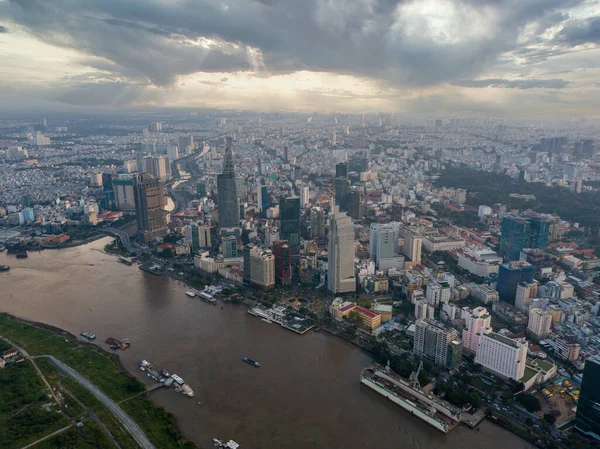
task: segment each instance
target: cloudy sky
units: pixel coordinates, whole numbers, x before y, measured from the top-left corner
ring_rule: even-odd
[[[7,105],[63,105],[105,107],[140,106],[180,106],[270,110],[369,112],[390,111],[484,113],[512,115],[600,115],[600,0],[192,0],[0,0],[0,103]]]

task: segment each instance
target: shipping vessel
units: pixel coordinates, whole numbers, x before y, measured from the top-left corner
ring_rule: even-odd
[[[452,405],[421,390],[418,381],[418,371],[411,376],[411,382],[402,379],[390,370],[389,366],[385,368],[377,365],[363,369],[360,379],[361,383],[380,394],[443,433],[448,433],[460,423],[462,412]]]
[[[242,360],[246,363],[256,367],[260,367],[261,365],[260,363],[250,359],[246,357],[243,357]]]
[[[186,290],[186,295],[190,297],[195,297],[196,295],[194,291],[190,290],[188,290],[187,292]]]
[[[10,270],[10,266],[6,265],[1,265],[0,268],[0,272],[4,271],[8,271]]]
[[[81,332],[80,335],[85,338],[89,340],[94,340],[96,339],[96,335],[92,333],[86,332]]]
[[[216,438],[213,438],[213,446],[218,449],[237,449],[241,446],[235,442],[236,441],[230,440],[226,443],[221,441]]]

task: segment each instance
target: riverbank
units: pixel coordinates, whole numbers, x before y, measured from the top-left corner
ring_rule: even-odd
[[[77,340],[73,334],[53,326],[34,322],[3,313],[0,317],[0,334],[27,350],[32,356],[51,355],[76,370],[99,388],[122,408],[140,427],[157,447],[168,449],[182,448],[191,449],[197,446],[193,443],[185,440],[177,427],[175,417],[147,398],[144,385],[124,368],[116,354],[112,354],[95,345]],[[84,405],[93,409],[99,406],[79,389],[76,395]],[[114,436],[122,447],[131,447],[131,442],[127,435],[117,432]],[[112,424],[109,414],[105,413],[108,424]],[[70,385],[69,389],[77,389],[77,386]],[[66,379],[61,379],[59,383],[66,383]]]

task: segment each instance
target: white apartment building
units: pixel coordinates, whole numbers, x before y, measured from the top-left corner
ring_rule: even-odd
[[[491,331],[491,317],[486,308],[480,307],[476,307],[466,318],[466,326],[462,333],[463,345],[464,348],[472,352],[476,353],[478,348],[481,343],[483,334],[489,330]]]
[[[499,301],[499,296],[498,292],[487,285],[482,284],[475,287],[472,292],[474,297],[484,304],[490,304]]]
[[[528,283],[522,283],[517,286],[515,301],[515,307],[523,312],[527,312],[531,303],[533,299],[538,297],[539,284],[536,282],[530,284]]]
[[[451,297],[451,290],[447,283],[443,282],[432,281],[427,284],[426,293],[426,297],[428,304],[436,308],[441,304],[449,302]]]
[[[482,336],[481,343],[478,347],[476,352],[475,363],[479,364],[488,370],[500,376],[518,381],[524,376],[528,347],[528,343],[524,338],[514,340],[491,331],[485,331]]]
[[[539,339],[547,338],[551,333],[552,315],[548,311],[544,311],[538,308],[532,308],[529,313],[528,330]]]
[[[419,320],[427,318],[434,319],[434,313],[435,309],[428,304],[426,300],[420,300],[415,303],[415,320]]]
[[[450,251],[461,248],[465,245],[465,241],[463,239],[447,235],[441,234],[443,235],[437,235],[427,236],[423,237],[422,245],[426,250],[430,252],[441,251]]]

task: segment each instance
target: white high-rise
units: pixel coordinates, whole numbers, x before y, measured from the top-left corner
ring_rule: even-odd
[[[393,267],[400,270],[404,268],[404,257],[399,253],[398,240],[400,233],[400,223],[394,222],[383,224],[372,224],[370,230],[370,253],[371,259],[375,262],[377,269],[385,271]]]
[[[539,308],[532,308],[529,313],[528,330],[535,336],[539,339],[547,338],[551,333],[552,316],[548,311],[544,311]]]
[[[514,340],[491,331],[485,331],[483,335],[475,357],[475,363],[482,365],[485,368],[503,377],[519,381],[524,376],[528,346],[527,340],[523,338]]]
[[[304,186],[300,188],[300,204],[302,208],[306,208],[310,200],[310,191],[308,186]]]
[[[476,307],[466,318],[466,326],[462,333],[463,347],[468,350],[476,353],[478,348],[481,343],[483,337],[483,333],[491,331],[491,317],[487,310],[483,307]]]
[[[356,288],[354,265],[355,250],[353,225],[351,219],[346,213],[340,212],[338,206],[334,206],[330,221],[328,251],[328,288],[329,292],[334,293],[354,292]]]
[[[434,313],[435,309],[428,304],[426,300],[420,300],[415,302],[415,320],[419,320],[427,318],[434,319]]]

